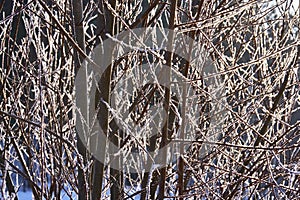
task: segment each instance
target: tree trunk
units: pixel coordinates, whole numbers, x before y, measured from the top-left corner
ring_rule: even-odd
[[[82,0],[72,0],[73,23],[73,30],[75,37],[75,39],[79,47],[85,52],[85,37],[83,27],[83,4]],[[87,181],[87,174],[85,174],[84,170],[79,167],[78,168],[78,199],[81,200],[87,200],[89,195],[88,196]],[[86,163],[87,159],[87,152],[86,148],[78,135],[77,136],[77,145],[78,151],[81,155],[83,159],[83,162]],[[75,77],[79,69],[84,58],[82,57],[75,50],[74,54],[75,70]]]

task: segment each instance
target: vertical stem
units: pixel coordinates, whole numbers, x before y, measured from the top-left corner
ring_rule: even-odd
[[[42,67],[42,63],[39,63],[39,88],[40,92],[39,96],[40,110],[41,119],[40,136],[40,141],[41,163],[41,196],[43,196],[44,192],[44,187],[48,187],[44,185],[44,182],[46,182],[45,175],[45,155],[45,151],[44,142],[45,144],[44,135],[44,124],[43,101],[43,95],[42,78],[42,72],[43,68]]]
[[[74,22],[73,24],[74,28],[74,32],[76,41],[79,46],[84,52],[86,51],[85,44],[85,38],[83,26],[83,5],[82,0],[72,0],[72,9],[74,18]],[[80,65],[80,64],[83,60],[83,58],[78,56],[80,55],[77,53],[76,52],[77,58],[75,61],[80,63],[75,63]]]
[[[176,15],[176,8],[178,0],[170,0],[171,7],[170,8],[170,14],[169,27],[170,31],[168,37],[170,40],[168,44],[168,51],[172,51],[173,45],[174,34],[172,30],[174,30],[175,21]],[[161,176],[159,184],[159,188],[158,199],[163,199],[165,194],[165,190],[166,172],[166,167],[164,167],[160,170]],[[167,52],[166,64],[167,66],[167,83],[170,84],[171,73],[172,63],[173,53],[171,52]],[[165,146],[167,144],[168,136],[169,121],[169,117],[168,118],[167,116],[165,125],[163,128],[162,133],[161,148]],[[170,92],[170,88],[166,87],[165,90],[165,104],[166,102],[165,108],[169,116],[170,105],[170,100],[171,96]],[[166,150],[161,153],[163,153],[162,157],[164,160],[167,156],[167,152]]]
[[[72,4],[73,20],[74,20],[73,25],[73,30],[75,35],[75,39],[80,48],[85,52],[85,40],[83,26],[83,4],[82,0],[72,0]],[[78,199],[81,200],[88,200],[87,182],[85,178],[85,174],[84,170],[79,167],[78,170]],[[87,154],[86,149],[83,143],[78,135],[77,136],[77,147],[79,152],[83,158],[83,162],[85,163],[87,159]],[[74,53],[75,57],[74,56],[75,68],[75,77],[77,73],[77,72],[81,65],[83,58],[78,56],[80,55],[78,54],[76,50]]]
[[[100,82],[99,80],[99,85],[100,91],[98,91],[99,96],[96,96],[96,105],[99,105],[99,110],[102,112],[98,114],[98,119],[104,135],[109,136],[109,110],[104,102],[110,104],[111,86],[112,64],[105,69],[105,71],[102,75]],[[97,20],[97,31],[101,36],[103,41],[107,38],[106,33],[113,35],[114,31],[115,18],[111,12],[107,7],[105,0],[99,0],[98,3],[101,12]],[[93,184],[92,195],[92,199],[95,200],[101,199],[102,188],[104,171],[104,164],[97,160],[95,160],[93,169],[92,186]],[[101,149],[96,152],[100,152],[102,154],[101,157],[105,158],[106,141],[97,141],[100,139],[96,138],[97,144],[102,144],[97,147]],[[112,57],[113,49],[104,49],[104,58],[110,59],[112,63],[113,58]],[[113,196],[117,191],[117,187],[114,183],[111,189],[111,198],[115,196]],[[108,0],[108,2],[113,9],[115,8],[117,0]],[[111,176],[115,178],[113,170]],[[101,98],[103,102],[99,102]]]
[[[178,163],[178,184],[179,196],[183,195],[185,187],[184,180],[184,162],[182,157],[184,153],[184,147],[183,143],[181,143],[179,151],[180,151],[180,155]],[[183,89],[183,93],[182,114],[181,112],[182,118],[182,124],[180,132],[180,138],[183,142],[184,139],[184,135],[186,119],[185,117],[186,109],[187,86],[186,82],[184,82]],[[186,62],[185,68],[183,73],[184,77],[188,78],[188,73],[190,66],[190,61],[192,53],[194,41],[195,39],[196,32],[195,30],[190,32],[190,38],[193,40],[190,40],[188,51],[189,49],[188,56],[189,60],[187,61]],[[194,20],[198,20],[200,17],[201,11],[204,1],[205,0],[201,0],[198,4],[198,9],[197,14]],[[183,200],[183,197],[179,197],[180,200]],[[189,179],[188,175],[186,179]]]
[[[183,195],[184,187],[184,162],[182,157],[184,152],[184,143],[183,143],[181,144],[180,145],[180,152],[178,164],[178,184],[179,194],[180,196]],[[186,121],[185,122],[186,104],[186,98],[187,94],[186,92],[187,86],[186,88],[186,84],[184,81],[183,90],[183,95],[182,112],[182,124],[180,132],[180,139],[183,140],[184,140],[185,125]],[[180,197],[179,197],[180,200],[184,199]]]

